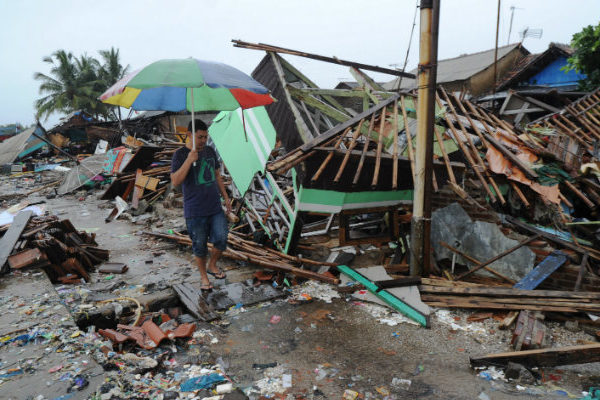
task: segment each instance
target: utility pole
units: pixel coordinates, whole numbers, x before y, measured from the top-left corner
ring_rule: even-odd
[[[430,236],[431,226],[431,197],[432,193],[433,145],[437,65],[439,16],[440,10],[440,0],[421,0],[420,11],[420,45],[418,73],[417,135],[416,153],[415,180],[413,204],[413,214],[411,224],[411,244],[410,275],[415,276],[421,276],[429,273],[431,250]]]

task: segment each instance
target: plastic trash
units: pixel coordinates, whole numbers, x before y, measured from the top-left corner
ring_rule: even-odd
[[[221,375],[217,373],[212,373],[212,374],[191,378],[184,382],[180,386],[180,390],[183,392],[189,392],[212,387],[216,383],[220,382],[225,381],[225,378]]]
[[[219,394],[224,394],[229,393],[233,391],[233,386],[231,383],[227,383],[225,384],[217,385],[216,389],[216,393]]]

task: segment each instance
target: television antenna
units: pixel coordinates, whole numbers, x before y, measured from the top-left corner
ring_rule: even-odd
[[[513,21],[514,13],[515,10],[523,10],[524,8],[515,7],[514,5],[511,5],[510,9],[511,11],[511,15],[509,29],[508,37],[507,41],[507,45],[510,44],[510,38],[512,30]]]
[[[523,42],[523,40],[528,37],[532,37],[538,39],[542,38],[543,33],[543,29],[532,29],[528,27],[526,27],[523,31],[519,32]]]

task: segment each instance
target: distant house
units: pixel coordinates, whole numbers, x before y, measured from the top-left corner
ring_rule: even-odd
[[[15,135],[23,130],[23,127],[17,124],[10,124],[8,125],[0,126],[0,142],[1,142]]]
[[[437,74],[437,84],[448,91],[464,91],[476,96],[493,91],[494,87],[494,70],[495,48],[485,51],[463,55],[453,58],[438,61]],[[496,73],[498,77],[502,77],[520,61],[531,53],[523,47],[521,43],[516,43],[498,48]],[[396,90],[401,89],[405,90],[416,89],[417,83],[415,79],[402,78],[402,80],[396,79],[383,85],[386,90]],[[417,67],[409,73],[418,74]]]
[[[566,104],[586,94],[577,90],[578,82],[587,76],[573,71],[565,71],[561,69],[567,65],[567,60],[573,53],[573,49],[563,44],[551,43],[546,51],[538,54],[531,54],[519,61],[512,70],[508,71],[498,85],[495,94],[477,99],[478,103],[486,103],[488,107],[495,110],[505,119],[517,124],[525,124],[550,113],[558,112]]]
[[[586,78],[585,74],[578,73],[573,70],[566,72],[561,69],[567,65],[567,59],[572,55],[574,50],[567,45],[556,43],[550,43],[548,49],[541,53],[537,54],[531,54],[524,58],[510,71],[506,75],[502,81],[498,84],[497,91],[511,89],[555,88],[562,91],[571,91],[576,89],[579,81]]]

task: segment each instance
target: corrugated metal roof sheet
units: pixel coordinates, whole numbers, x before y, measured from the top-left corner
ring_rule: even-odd
[[[252,73],[252,77],[270,90],[272,95],[277,99],[277,101],[265,107],[277,133],[277,139],[281,140],[282,144],[287,151],[289,151],[303,144],[303,142],[296,126],[292,111],[289,106],[282,86],[279,80],[278,75],[271,57],[268,53],[261,61]]]
[[[9,164],[13,162],[19,154],[24,150],[27,145],[27,141],[36,130],[39,127],[36,125],[6,140],[0,144],[0,165]]]
[[[467,79],[493,65],[495,49],[491,49],[485,51],[464,55],[449,59],[442,60],[438,62],[437,75],[437,83],[444,83],[463,80]],[[498,60],[502,58],[515,49],[521,46],[520,42],[498,48]],[[411,89],[416,87],[416,80],[412,79],[403,78],[400,89]],[[386,90],[391,90],[395,89],[398,83],[398,78],[383,85]],[[417,75],[416,68],[409,72]],[[528,53],[526,49],[522,49]]]

